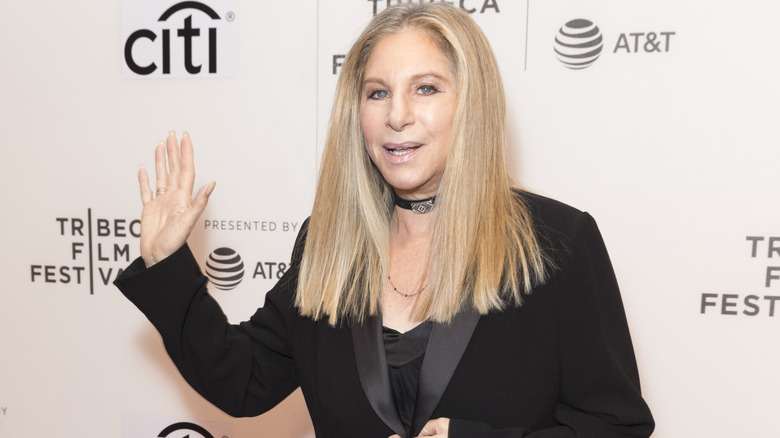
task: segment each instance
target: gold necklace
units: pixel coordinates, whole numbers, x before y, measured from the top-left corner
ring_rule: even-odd
[[[411,294],[407,294],[402,292],[398,290],[392,281],[390,275],[387,276],[389,283],[394,291],[399,294],[407,298],[418,295],[419,294],[424,290],[427,285],[422,287],[419,291],[416,292]]]

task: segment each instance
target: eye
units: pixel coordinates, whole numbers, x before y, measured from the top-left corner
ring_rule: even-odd
[[[421,85],[417,90],[418,94],[428,95],[436,93],[440,91],[435,87],[431,85]]]
[[[377,90],[371,91],[368,95],[368,99],[384,99],[388,97],[389,97],[389,93],[385,90],[379,89]]]

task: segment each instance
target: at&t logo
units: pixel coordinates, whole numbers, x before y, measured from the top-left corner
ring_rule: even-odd
[[[209,0],[208,4],[196,1],[182,1],[168,5],[152,0],[123,0],[123,26],[125,37],[123,51],[126,77],[150,76],[169,77],[212,76],[233,76],[236,72],[236,51],[235,0]]]
[[[574,69],[583,69],[588,67],[594,63],[600,55],[603,47],[603,38],[600,29],[593,23],[584,19],[576,19],[568,22],[561,27],[555,39],[555,52],[558,58],[567,68]]]
[[[220,247],[211,252],[206,261],[204,270],[213,287],[225,291],[237,288],[245,276],[251,280],[270,280],[275,282],[282,278],[289,267],[289,261],[260,261],[244,260],[238,252],[231,248],[225,247]]]
[[[631,54],[664,54],[670,52],[672,37],[676,36],[676,31],[656,31],[624,32],[619,34],[614,44],[607,40],[597,25],[586,19],[579,18],[568,21],[557,32],[554,43],[554,51],[559,61],[567,68],[575,70],[581,70],[593,65],[602,53],[604,46],[613,47],[611,55]]]
[[[125,415],[123,423],[123,438],[233,438],[231,422],[202,421],[198,420],[196,424],[192,421],[155,416],[137,415]]]
[[[206,265],[206,273],[215,287],[221,290],[231,290],[238,286],[242,280],[244,275],[244,264],[240,255],[231,248],[221,247],[212,252],[209,256]]]
[[[189,422],[180,422],[167,427],[159,433],[158,438],[216,438],[211,433],[204,428],[196,424]],[[195,435],[192,435],[194,431]]]

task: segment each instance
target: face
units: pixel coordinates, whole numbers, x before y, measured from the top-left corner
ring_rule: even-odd
[[[406,199],[420,199],[437,195],[450,147],[450,138],[456,103],[456,80],[447,58],[432,38],[423,32],[412,30],[405,30],[383,38],[374,48],[367,62],[361,94],[360,112],[361,126],[368,154],[385,179],[393,188],[398,195]]]

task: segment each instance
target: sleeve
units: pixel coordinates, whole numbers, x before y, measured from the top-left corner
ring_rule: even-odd
[[[237,417],[256,416],[271,409],[298,387],[289,343],[297,314],[292,304],[299,264],[295,253],[289,270],[266,296],[265,304],[250,320],[237,325],[231,325],[216,301],[207,292],[207,282],[186,243],[180,250],[148,269],[140,258],[134,261],[114,283],[120,290],[149,319],[161,336],[168,354],[186,381],[201,395],[224,412]],[[296,249],[302,248],[301,241],[305,228],[305,223],[296,243]]]
[[[622,301],[613,269],[601,235],[593,218],[586,213],[579,213],[574,229],[569,235],[568,250],[553,281],[559,282],[560,292],[558,307],[558,348],[560,360],[560,386],[557,406],[554,413],[556,426],[540,430],[532,430],[524,427],[496,429],[480,422],[451,419],[449,433],[450,438],[570,438],[590,437],[594,438],[649,437],[654,429],[654,421],[648,406],[641,395],[638,371]]]

